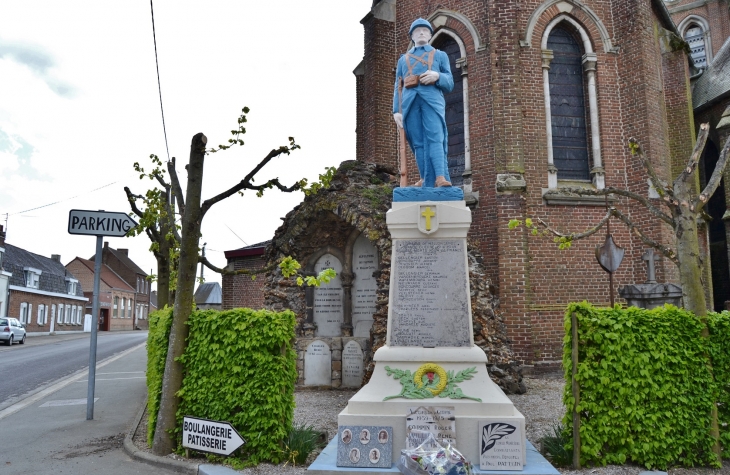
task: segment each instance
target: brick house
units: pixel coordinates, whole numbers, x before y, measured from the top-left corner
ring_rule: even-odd
[[[641,162],[627,150],[628,137],[637,137],[657,173],[669,182],[685,165],[694,144],[696,128],[692,102],[690,75],[696,72],[695,58],[684,51],[685,43],[667,8],[684,2],[608,0],[544,0],[485,2],[474,0],[375,0],[370,12],[361,20],[364,30],[364,58],[355,69],[357,110],[356,159],[398,169],[398,133],[392,117],[394,67],[399,56],[409,48],[408,30],[414,18],[427,18],[435,28],[431,44],[449,55],[455,88],[446,98],[449,136],[449,169],[454,185],[462,187],[473,215],[469,238],[479,246],[487,273],[493,283],[517,360],[538,369],[558,367],[562,358],[563,312],[569,302],[587,300],[597,305],[609,305],[608,277],[596,263],[594,249],[604,243],[605,231],[574,243],[569,251],[560,251],[550,239],[533,236],[525,229],[509,230],[511,218],[541,218],[558,230],[582,232],[597,224],[607,212],[604,198],[579,197],[563,191],[567,186],[600,189],[612,186],[629,190],[657,203]],[[625,249],[624,261],[614,275],[614,296],[621,285],[645,282],[644,244],[618,222],[610,227],[616,243]],[[617,196],[610,202],[625,212],[653,240],[668,244],[675,242],[671,230],[633,202]],[[234,287],[237,278],[223,277],[223,308],[258,305],[255,286]],[[225,253],[230,267],[264,266],[263,257],[245,248]],[[675,265],[665,259],[656,266],[658,282],[679,282]],[[417,181],[417,166],[409,151],[409,183]],[[701,226],[700,243],[708,243],[707,226]]]
[[[101,269],[99,293],[100,307],[98,327],[100,331],[122,331],[135,330],[133,312],[136,291],[107,265],[102,264]],[[77,276],[80,283],[86,289],[92,289],[84,294],[90,299],[87,308],[87,313],[91,314],[92,308],[94,273],[95,262],[78,257],[67,264],[66,268]]]
[[[6,270],[3,266],[3,257],[5,253],[5,232],[3,226],[0,225],[0,317],[4,317],[8,316],[7,312],[7,308],[9,293],[9,280],[12,275],[12,273]]]
[[[25,326],[29,334],[42,334],[82,332],[87,299],[84,295],[82,286],[74,274],[66,269],[60,262],[60,255],[55,254],[48,258],[5,243],[2,268],[9,273],[9,293],[7,301],[7,315],[19,319]]]
[[[246,307],[254,309],[263,308],[264,301],[263,290],[265,280],[263,275],[253,280],[250,275],[222,275],[222,309],[226,310],[239,307]],[[234,250],[225,251],[224,255],[227,260],[227,270],[238,270],[242,269],[255,270],[262,269],[266,265],[265,254],[266,246],[272,241],[267,241]]]
[[[109,247],[109,242],[104,242],[102,253],[102,262],[111,269],[127,283],[131,286],[135,288],[135,297],[132,317],[134,328],[148,329],[148,317],[150,309],[150,282],[147,274],[135,263],[128,257],[128,249],[116,249]],[[93,262],[95,259],[95,255],[88,259]]]

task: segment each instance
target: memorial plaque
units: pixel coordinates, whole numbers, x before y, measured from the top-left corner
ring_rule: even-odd
[[[329,346],[323,341],[317,340],[309,344],[305,352],[304,365],[304,384],[308,386],[331,386],[331,352]]]
[[[456,446],[455,411],[455,406],[420,406],[418,407],[409,407],[406,419],[406,448],[416,448],[424,442],[429,433],[433,434],[436,439],[440,444],[444,439]]]
[[[470,345],[470,327],[468,277],[468,270],[466,266],[466,243],[465,239],[445,240],[432,240],[415,239],[395,241],[393,273],[391,280],[392,293],[390,346],[443,347],[461,347]]]
[[[341,274],[342,268],[341,261],[331,254],[325,254],[318,259],[314,269],[317,274],[326,269],[333,268],[338,275],[328,283],[315,288],[314,293],[313,320],[317,327],[316,336],[340,336],[342,331],[341,327],[344,321],[343,306],[343,291],[339,275]]]
[[[525,449],[523,435],[519,425],[517,424],[503,422],[498,419],[490,419],[478,421],[480,452],[480,470],[509,470],[522,471],[525,458]]]
[[[359,343],[355,341],[349,341],[345,346],[342,353],[342,387],[359,387],[362,385],[363,369],[363,352]]]
[[[393,437],[392,432],[392,427],[374,426],[340,426],[338,430],[338,441],[337,466],[369,468],[390,468],[392,464]]]
[[[352,289],[352,322],[354,329],[353,335],[357,337],[369,337],[373,321],[373,315],[376,309],[376,300],[377,282],[373,274],[378,268],[378,253],[374,245],[364,236],[360,234],[353,247],[353,269],[355,276]]]

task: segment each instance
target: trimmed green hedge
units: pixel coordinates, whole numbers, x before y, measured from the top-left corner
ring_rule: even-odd
[[[294,408],[294,388],[297,376],[294,346],[296,318],[292,311],[277,312],[242,308],[226,311],[206,310],[194,311],[188,322],[190,329],[186,352],[181,358],[185,374],[180,394],[181,400],[177,415],[178,421],[176,432],[180,439],[183,415],[230,422],[247,442],[240,450],[240,459],[246,464],[257,464],[263,461],[278,463],[285,459],[282,443],[292,427]],[[160,406],[150,406],[150,420]],[[154,357],[162,357],[161,364],[164,368],[164,354],[157,350]],[[162,333],[160,329],[154,328],[155,337]],[[156,322],[156,327],[162,327],[162,319]],[[153,385],[148,377],[148,386]]]
[[[701,337],[703,325],[693,314],[672,306],[648,310],[634,308],[597,308],[585,303],[569,305],[566,313],[563,363],[566,381],[563,399],[567,409],[564,424],[571,432],[573,400],[571,388],[571,314],[575,312],[578,323],[579,353],[578,381],[580,385],[581,443],[581,464],[621,464],[629,461],[651,468],[665,469],[669,466],[718,465],[711,449],[713,442],[709,432],[711,407],[715,400],[720,402],[721,439],[725,445],[730,439],[727,423],[730,418],[728,390],[730,386],[730,345],[729,341],[730,313],[712,314],[708,317],[711,339]],[[713,370],[708,367],[708,354],[712,358]]]
[[[160,402],[166,355],[167,357],[169,335],[172,322],[172,308],[166,306],[165,308],[154,312],[149,315],[149,329],[147,345],[147,378],[148,400],[147,404],[148,410],[147,441],[150,447],[152,444]]]

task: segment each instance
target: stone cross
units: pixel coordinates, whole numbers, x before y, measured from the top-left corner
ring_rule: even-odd
[[[655,265],[656,261],[660,260],[660,256],[654,254],[654,249],[650,248],[645,250],[644,254],[642,256],[642,260],[647,261],[647,284],[656,284]]]

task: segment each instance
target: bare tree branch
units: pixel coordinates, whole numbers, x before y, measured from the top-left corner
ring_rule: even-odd
[[[594,234],[599,230],[607,223],[610,218],[612,214],[610,209],[597,225],[581,233],[570,233],[568,234],[562,233],[552,228],[544,221],[540,218],[537,218],[538,223],[542,226],[549,232],[557,237],[567,238],[572,241],[583,239],[588,237]]]
[[[663,212],[647,199],[643,196],[633,192],[623,189],[611,187],[600,189],[573,187],[566,187],[553,191],[548,191],[545,195],[570,193],[582,196],[608,196],[612,194],[623,196],[639,202],[647,208],[651,214],[672,226],[673,226],[673,221],[671,217]]]
[[[724,171],[727,163],[728,154],[730,151],[730,138],[729,136],[721,152],[717,163],[710,179],[709,179],[705,188],[694,202],[694,206],[697,211],[701,211],[703,207],[714,193],[722,180]]]
[[[672,198],[674,195],[673,190],[669,187],[667,183],[660,179],[651,162],[645,155],[641,146],[635,138],[631,137],[629,140],[629,148],[632,154],[638,155],[651,180],[652,184],[660,197],[666,199],[665,194]]]
[[[168,173],[170,174],[172,190],[175,199],[177,203],[180,214],[183,215],[185,210],[185,206],[184,197],[177,173],[176,172],[176,161],[174,156],[171,161],[167,162]]]
[[[704,123],[700,125],[700,129],[695,146],[691,155],[689,162],[685,168],[674,181],[673,185],[675,196],[678,195],[677,188],[679,184],[691,180],[705,146],[709,132],[709,123]]]
[[[267,156],[262,159],[260,163],[249,172],[239,183],[225,191],[205,201],[200,208],[203,215],[215,204],[244,189],[259,191],[274,187],[278,188],[281,192],[290,192],[298,190],[301,186],[299,182],[289,187],[282,185],[277,178],[268,181],[262,185],[252,185],[251,181],[260,170],[274,158],[282,154],[289,154],[291,150],[298,147],[292,139],[290,146],[284,146],[271,150]]]
[[[616,208],[612,208],[612,214],[625,224],[629,229],[633,233],[645,244],[657,250],[676,265],[679,265],[676,252],[671,248],[664,246],[645,235],[629,218]]]
[[[259,269],[240,269],[235,271],[231,271],[227,269],[217,267],[211,263],[207,258],[203,256],[199,256],[198,261],[214,272],[224,275],[254,275],[266,273],[275,269],[278,264],[272,264]]]
[[[145,198],[142,196],[133,194],[129,188],[125,185],[124,190],[126,194],[132,210],[138,217],[142,218],[144,215],[141,210],[140,211],[136,204],[136,199],[140,199],[144,200]]]

